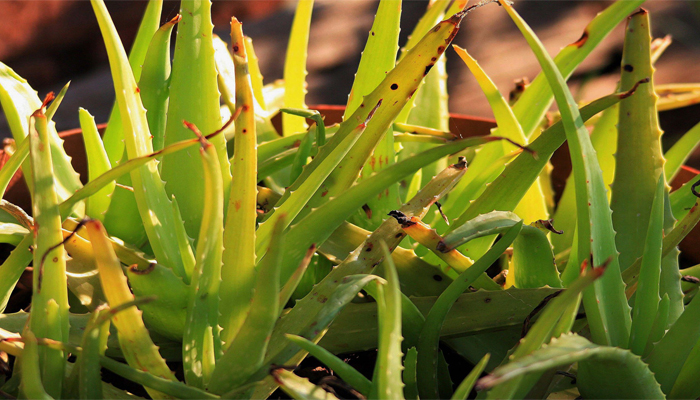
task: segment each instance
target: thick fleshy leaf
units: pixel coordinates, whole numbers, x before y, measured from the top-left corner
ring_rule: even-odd
[[[218,90],[213,39],[213,26],[211,22],[211,0],[183,0],[179,11],[183,18],[178,24],[170,83],[170,98],[168,107],[164,146],[192,137],[192,132],[182,125],[182,120],[187,121],[197,126],[201,132],[208,133],[216,131],[222,126],[219,104],[220,95]],[[203,167],[197,149],[191,148],[184,151],[164,157],[161,162],[160,169],[167,193],[176,197],[184,220],[186,230],[190,237],[197,238],[201,223],[202,213],[206,199],[201,195],[204,190]],[[219,159],[226,205],[230,188],[231,174],[224,137],[220,136],[211,139],[211,143],[216,149]]]
[[[601,265],[609,261],[607,274],[583,294],[592,335],[597,343],[625,346],[629,338],[629,328],[631,323],[630,310],[624,291],[614,240],[615,237],[603,177],[587,130],[583,124],[579,110],[559,70],[531,29],[514,10],[510,4],[499,0],[523,34],[538,59],[549,82],[560,109],[563,124],[570,150],[576,187],[576,201],[578,213],[578,258],[574,265],[578,264],[592,256],[594,265]]]
[[[306,82],[306,67],[309,32],[314,0],[298,0],[286,53],[284,68],[284,108],[305,108]],[[282,115],[283,132],[285,136],[305,131],[306,125],[303,118],[287,114]]]

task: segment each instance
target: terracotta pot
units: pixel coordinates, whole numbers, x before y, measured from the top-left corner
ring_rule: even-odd
[[[491,129],[496,126],[495,120],[490,119],[466,116],[458,114],[450,114],[449,130],[463,138],[490,134]],[[73,166],[83,180],[87,175],[87,163],[80,129],[74,129],[59,133],[64,140],[64,146],[67,154],[71,156]],[[568,158],[568,150],[565,143],[552,157],[552,161],[555,166],[552,176],[552,187],[559,196],[572,169]],[[21,207],[25,210],[32,211],[27,187],[22,178],[21,171],[18,171],[13,178],[5,195],[5,199]],[[692,231],[680,245],[681,250],[695,262],[700,262],[700,246],[696,246],[700,241],[700,224]],[[321,112],[327,124],[331,124],[341,122],[345,106],[329,105],[317,105],[310,107]],[[700,173],[699,171],[689,167],[683,166],[682,170],[671,183],[673,190],[677,189]],[[4,151],[0,149],[0,168],[4,165],[9,157]],[[272,119],[277,129],[281,131],[281,118],[279,115]],[[104,124],[97,127],[101,130],[104,128]]]

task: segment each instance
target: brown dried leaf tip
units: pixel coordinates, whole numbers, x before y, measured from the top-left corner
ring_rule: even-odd
[[[554,228],[553,224],[553,220],[551,219],[543,220],[542,219],[535,221],[533,224],[535,227],[545,229],[556,234],[562,234],[565,232]]]

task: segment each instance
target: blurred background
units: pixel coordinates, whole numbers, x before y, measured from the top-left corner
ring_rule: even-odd
[[[0,1],[0,59],[29,81],[42,98],[49,91],[58,92],[67,81],[73,81],[56,119],[59,131],[78,127],[77,107],[83,106],[96,116],[97,122],[106,122],[113,100],[113,89],[103,43],[89,2],[83,0]],[[345,104],[350,88],[379,0],[316,0],[309,43],[307,104]],[[532,80],[540,70],[537,62],[511,20],[500,7],[493,5],[476,10],[466,17],[455,43],[467,49],[481,64],[505,95],[513,89],[515,80],[525,77]],[[228,21],[234,15],[244,23],[244,33],[252,37],[266,84],[282,77],[283,60],[296,2],[292,0],[213,0],[213,18],[217,34],[228,41]],[[700,82],[700,1],[648,0],[645,6],[651,13],[654,37],[671,35],[674,42],[657,64],[656,83]],[[578,39],[587,23],[612,2],[599,0],[518,0],[515,7],[534,29],[553,56],[564,46]],[[624,26],[619,26],[580,67],[570,81],[578,99],[592,99],[613,91],[619,74]],[[451,49],[447,51],[451,112],[486,117],[492,116],[486,100],[466,67]],[[108,1],[107,5],[126,47],[130,48],[146,3],[142,1]],[[670,135],[682,133],[700,121],[700,105],[662,113],[662,127]],[[403,0],[401,44],[427,7],[428,0]],[[163,10],[163,23],[173,17],[179,10],[178,1],[166,1]],[[9,136],[9,129],[0,115],[0,136]]]

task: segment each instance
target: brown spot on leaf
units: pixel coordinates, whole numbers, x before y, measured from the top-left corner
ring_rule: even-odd
[[[589,37],[589,34],[587,30],[584,30],[582,36],[575,42],[571,44],[579,48],[583,46],[587,41]]]
[[[628,72],[632,72],[634,71],[634,67],[632,65],[628,64],[627,64],[623,66],[624,71]]]

